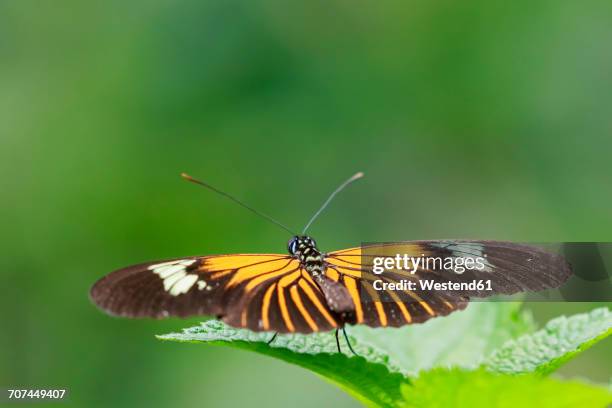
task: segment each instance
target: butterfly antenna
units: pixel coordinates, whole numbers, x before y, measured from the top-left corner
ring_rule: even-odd
[[[248,205],[244,203],[232,196],[202,181],[196,179],[185,173],[182,173],[181,176],[186,180],[204,187],[225,197],[231,200],[241,206],[249,210],[255,214],[275,224],[291,234],[294,235],[298,235],[281,223],[269,216],[256,210]]]
[[[355,181],[363,177],[365,173],[361,172],[358,172],[351,177],[343,183],[334,191],[331,194],[319,209],[312,217],[306,225],[302,231],[302,235],[306,233],[307,230],[316,219],[323,211],[333,199],[337,194],[350,184]]]

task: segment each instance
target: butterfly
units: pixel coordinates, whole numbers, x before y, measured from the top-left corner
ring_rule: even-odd
[[[135,318],[144,317],[158,318],[200,315],[213,316],[234,327],[279,333],[309,333],[335,330],[338,342],[338,331],[348,325],[362,324],[372,327],[395,327],[424,322],[432,318],[446,315],[466,307],[471,297],[484,297],[499,294],[507,295],[525,291],[537,291],[560,286],[569,278],[572,270],[563,257],[535,247],[507,242],[454,240],[400,242],[368,245],[324,253],[314,239],[304,233],[338,192],[363,174],[357,173],[337,188],[311,219],[301,234],[294,234],[288,242],[286,254],[241,254],[193,256],[143,263],[112,272],[95,283],[90,292],[90,297],[99,308],[112,315]],[[379,275],[372,272],[373,259],[398,253],[419,257],[454,259],[467,256],[478,256],[485,260],[483,270],[473,269],[450,275],[440,268],[422,265],[409,271],[394,267]],[[451,280],[455,283],[474,281],[488,281],[492,287],[489,291],[474,288],[459,290],[380,290],[381,283],[396,283],[426,279],[441,283]],[[287,227],[212,186],[183,174],[186,179],[215,191],[291,232]]]

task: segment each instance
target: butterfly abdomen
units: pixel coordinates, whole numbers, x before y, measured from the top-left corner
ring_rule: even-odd
[[[334,313],[345,314],[354,312],[355,306],[351,297],[347,289],[339,283],[332,280],[323,274],[313,276],[313,278],[323,293],[328,306]]]
[[[341,284],[332,280],[326,276],[325,271],[326,267],[323,255],[316,251],[316,253],[305,257],[303,264],[305,269],[312,277],[321,290],[323,294],[328,307],[334,312],[341,314],[352,312],[356,309],[351,297],[346,288]]]

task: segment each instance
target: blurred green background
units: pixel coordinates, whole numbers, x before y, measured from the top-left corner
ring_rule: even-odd
[[[177,177],[182,170],[201,177],[296,229],[301,227],[335,185],[359,169],[367,177],[340,196],[310,231],[324,250],[356,245],[360,242],[439,238],[486,238],[523,241],[612,241],[612,53],[612,3],[555,1],[493,3],[485,1],[331,2],[164,1],[135,2],[27,1],[0,1],[0,133],[2,289],[1,385],[71,388],[70,405],[91,407],[168,406],[356,406],[355,401],[308,371],[241,350],[158,342],[152,335],[178,330],[200,320],[132,321],[110,318],[97,311],[88,301],[88,289],[96,279],[117,268],[142,261],[196,254],[243,252],[285,252],[287,234],[238,207]],[[562,369],[561,374],[608,383],[612,346],[606,341]],[[592,304],[540,304],[530,305],[540,323],[555,315],[592,309]]]

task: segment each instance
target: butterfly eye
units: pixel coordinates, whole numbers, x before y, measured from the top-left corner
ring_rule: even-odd
[[[297,243],[297,237],[293,237],[293,238],[289,240],[288,245],[288,252],[292,255],[296,253],[298,241]]]

